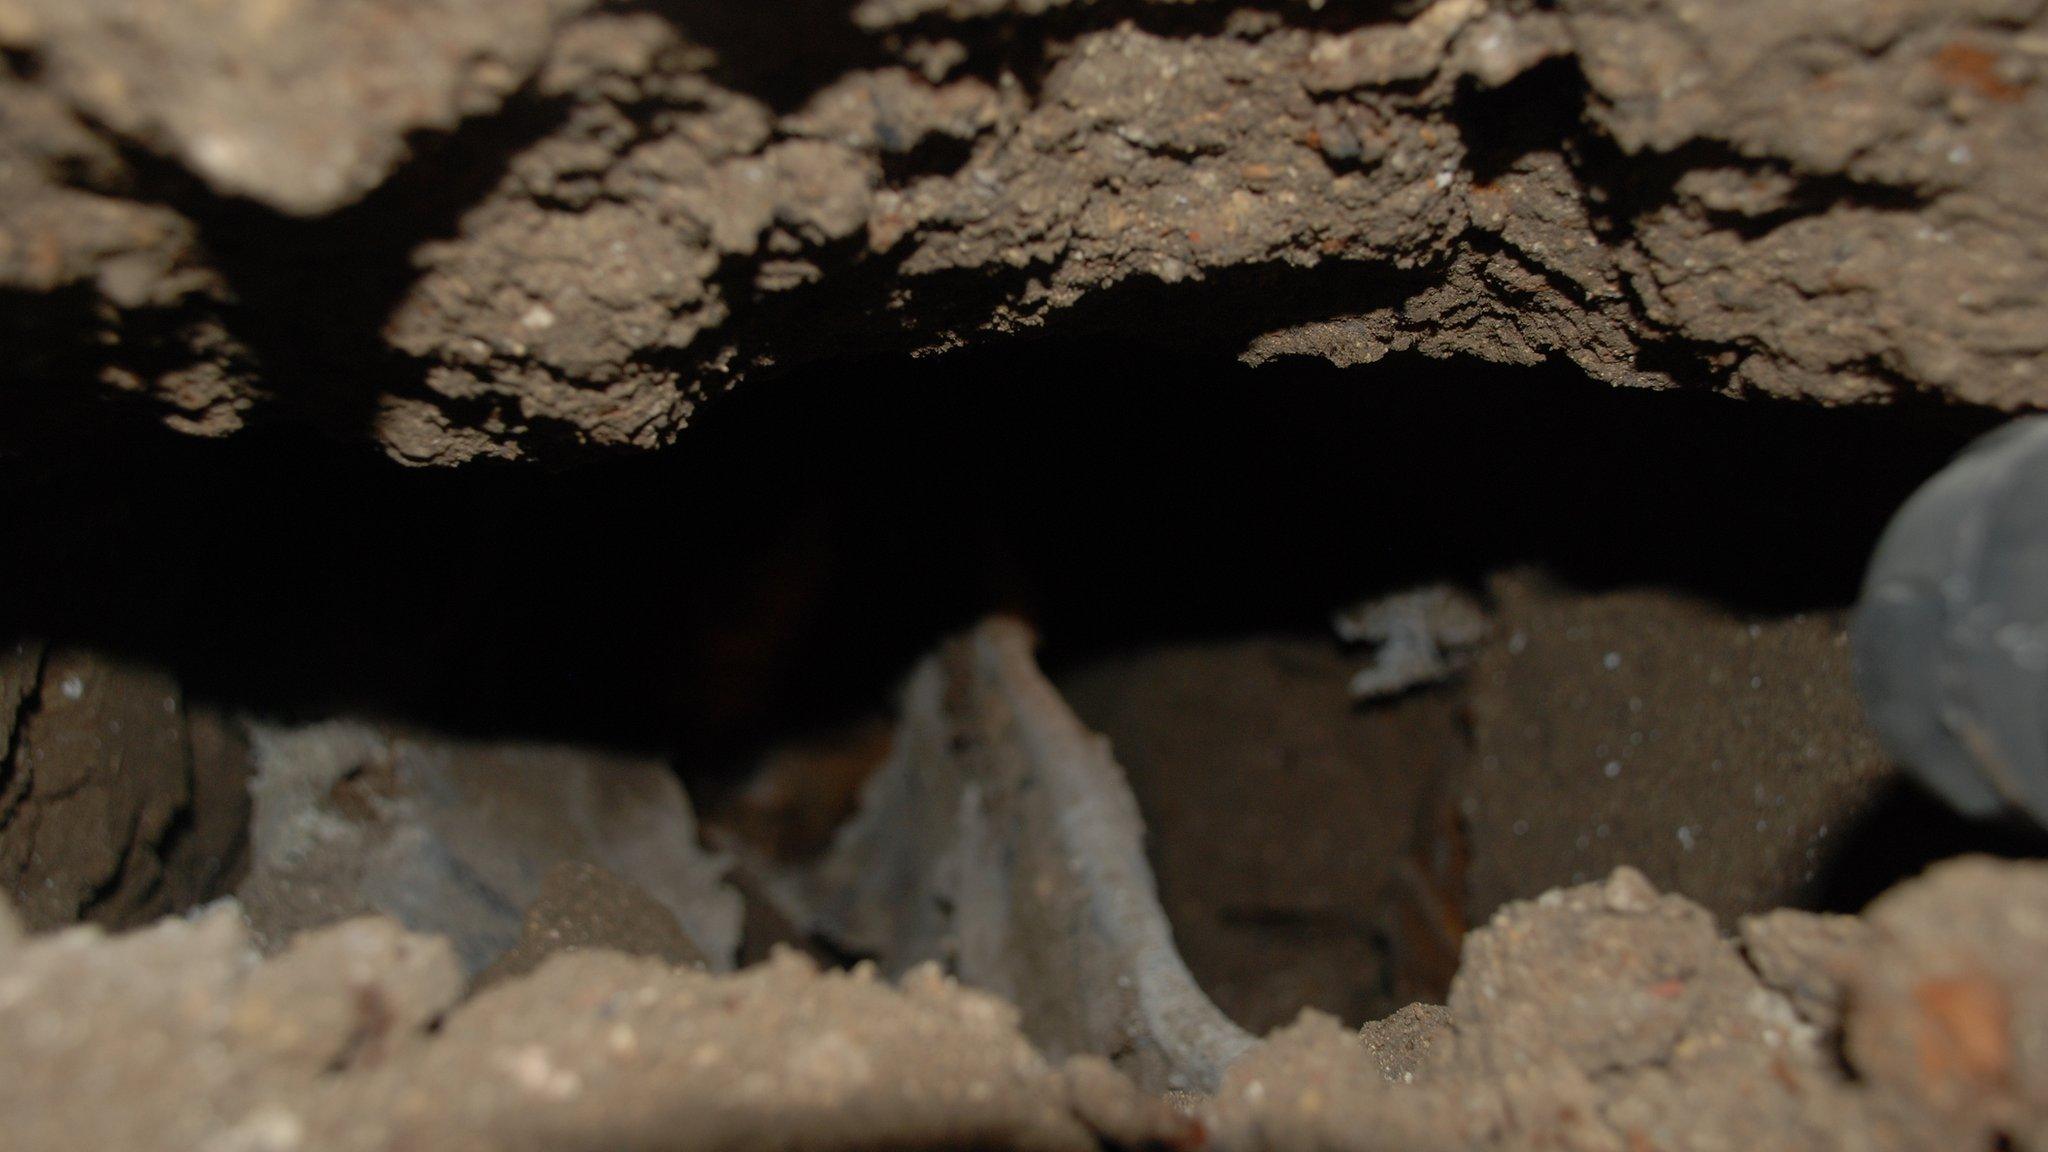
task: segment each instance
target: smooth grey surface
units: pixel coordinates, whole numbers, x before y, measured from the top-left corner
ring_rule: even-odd
[[[2048,826],[2048,606],[2048,417],[2014,422],[1974,444],[1912,497],[1889,525],[1875,552],[1853,626],[1858,686],[1887,749],[1957,810],[1980,818],[2017,810]]]

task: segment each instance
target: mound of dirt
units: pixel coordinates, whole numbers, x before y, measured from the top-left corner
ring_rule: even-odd
[[[1778,950],[1769,961],[1719,933],[1709,913],[1629,872],[1511,906],[1471,937],[1448,1010],[1408,1010],[1357,1035],[1314,1012],[1274,1034],[1232,1067],[1216,1099],[1148,1100],[1098,1057],[1048,1064],[1020,1035],[1016,1010],[922,968],[892,988],[864,969],[833,975],[789,955],[735,976],[714,976],[599,950],[558,957],[460,1003],[461,974],[450,946],[372,918],[321,930],[260,961],[231,909],[109,938],[93,927],[26,939],[10,916],[0,926],[0,1029],[17,1040],[0,1050],[0,1108],[13,1148],[205,1148],[980,1147],[1025,1149],[1119,1147],[1413,1149],[1554,1147],[1600,1149],[2043,1147],[2048,1137],[2048,1006],[2036,960],[2048,946],[2048,867],[1969,860],[1946,865],[1879,901],[1847,946]],[[1803,914],[1779,913],[1769,932],[1803,931]]]

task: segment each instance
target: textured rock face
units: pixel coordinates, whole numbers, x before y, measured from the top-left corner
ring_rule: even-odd
[[[746,375],[855,350],[936,351],[1023,331],[1160,333],[1255,362],[1299,354],[1357,366],[1399,350],[1520,365],[1560,357],[1615,385],[1710,388],[1840,405],[1924,392],[2005,411],[2048,403],[2048,167],[2045,6],[2012,0],[1689,4],[1660,0],[1443,0],[1431,5],[1283,5],[1260,13],[1201,3],[694,4],[582,15],[578,4],[220,4],[189,21],[151,4],[10,2],[0,8],[0,40],[13,50],[0,121],[0,289],[50,296],[24,314],[33,377],[71,400],[87,380],[155,398],[179,428],[220,434],[262,411],[345,421],[406,462],[437,463],[668,443],[707,400]],[[239,197],[309,221],[265,219],[278,243],[229,253],[247,212]],[[374,305],[336,315],[333,295],[360,278],[379,284]],[[322,275],[251,290],[316,251]],[[408,160],[421,133],[453,136]]]
[[[1260,1037],[1232,1027],[1183,968],[1140,847],[1145,830],[1116,760],[1035,668],[1028,632],[997,620],[946,644],[911,675],[892,751],[831,850],[811,863],[770,867],[740,847],[745,897],[784,940],[834,944],[874,957],[830,974],[785,948],[737,973],[722,973],[741,925],[723,860],[696,849],[694,818],[673,777],[658,763],[560,746],[476,743],[353,720],[291,728],[226,722],[184,700],[170,675],[61,646],[22,645],[0,662],[0,715],[10,726],[0,767],[0,1038],[0,1126],[11,1148],[846,1148],[1583,1149],[1589,1152],[1839,1149],[1849,1152],[2048,1147],[2048,864],[1962,857],[1892,889],[1856,917],[1781,910],[1730,922],[1630,868],[1502,906],[1468,934],[1443,1006],[1414,1004],[1353,1032],[1314,1010]],[[1557,602],[1527,591],[1498,599],[1500,626],[1531,631],[1524,655],[1537,657],[1545,614],[1583,613],[1563,638],[1589,640],[1632,593]],[[249,865],[232,898],[193,907],[221,892],[246,818]],[[1317,674],[1340,709],[1348,665],[1333,655]],[[1202,842],[1277,834],[1227,821]],[[1370,905],[1370,889],[1330,897],[1355,915]],[[1729,884],[1725,871],[1678,874]]]
[[[240,867],[248,808],[243,755],[230,725],[210,710],[189,710],[177,681],[163,672],[75,649],[23,642],[0,652],[0,851],[0,886],[29,927],[47,929],[84,921],[123,929],[224,893]]]
[[[862,975],[824,975],[792,958],[725,979],[605,952],[565,957],[460,1004],[462,974],[446,941],[408,934],[386,919],[355,920],[302,937],[286,954],[258,963],[234,912],[226,909],[109,941],[88,928],[27,941],[0,935],[0,1025],[20,1041],[1,1054],[0,1114],[9,1117],[9,1147],[32,1150],[78,1147],[272,1149],[663,1147],[744,1147],[749,1134],[781,1131],[780,1147],[968,1146],[1093,1149],[1090,1109],[1151,1136],[1185,1126],[1102,1068],[1049,1066],[1018,1035],[1011,1010],[924,970],[896,990]]]
[[[130,140],[170,155],[223,195],[248,197],[287,213],[311,215],[341,207],[377,186],[406,154],[409,133],[452,128],[462,117],[491,112],[529,76],[549,43],[556,20],[586,5],[578,0],[434,0],[401,4],[385,0],[247,0],[186,6],[135,0],[10,0],[0,8],[0,40],[37,58],[45,84],[79,112]]]
[[[460,968],[448,943],[369,917],[307,933],[280,955],[260,960],[230,908],[109,939],[93,927],[27,939],[0,904],[0,1060],[0,1105],[13,1147],[226,1148],[877,1147],[1331,1149],[1929,1149],[2039,1146],[2044,1135],[2044,1010],[2038,966],[2048,889],[2041,866],[1965,859],[1900,888],[1872,909],[1854,949],[1785,950],[1765,967],[1718,933],[1711,915],[1630,871],[1508,907],[1472,937],[1447,1009],[1408,1009],[1355,1035],[1315,1012],[1273,1034],[1234,1065],[1214,1100],[1184,1099],[1192,1118],[1142,1095],[1099,1057],[1050,1064],[1022,1036],[1014,1008],[919,968],[891,988],[865,968],[827,975],[789,954],[736,975],[718,976],[600,951],[560,957],[463,999]],[[1839,935],[1835,927],[1782,912],[1775,933]]]

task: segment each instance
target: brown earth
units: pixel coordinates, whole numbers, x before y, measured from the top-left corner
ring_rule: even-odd
[[[1061,688],[1083,720],[1108,737],[1146,816],[1151,856],[1181,951],[1199,982],[1229,1016],[1257,1033],[1281,1026],[1310,1006],[1354,1023],[1381,1017],[1420,995],[1441,996],[1449,971],[1422,978],[1423,988],[1398,987],[1388,958],[1390,915],[1401,894],[1405,851],[1428,793],[1464,765],[1468,749],[1456,719],[1460,703],[1451,693],[1424,693],[1398,708],[1355,709],[1344,688],[1355,662],[1329,641],[1274,639],[1168,647],[1096,662],[1061,677]]]
[[[1473,844],[1471,900],[1482,912],[1548,887],[1587,882],[1626,862],[1663,886],[1690,893],[1725,920],[1783,905],[1812,906],[1820,898],[1839,845],[1863,823],[1900,778],[1867,727],[1850,679],[1846,614],[1827,610],[1791,616],[1749,615],[1656,588],[1580,593],[1527,573],[1514,573],[1493,581],[1500,637],[1482,656],[1472,678],[1476,762],[1463,787],[1461,803]]]
[[[2048,1086],[2041,1059],[2048,1018],[2032,958],[2048,945],[2048,877],[2039,866],[1963,860],[1896,891],[1871,909],[1858,944],[1763,972],[1692,902],[1659,893],[1635,871],[1510,906],[1470,940],[1448,1011],[1413,1010],[1357,1036],[1312,1011],[1242,1059],[1215,1100],[1148,1101],[1097,1057],[1051,1066],[1020,1037],[1014,1010],[923,969],[891,988],[866,969],[829,975],[792,956],[723,978],[598,950],[559,957],[460,1003],[462,976],[448,945],[370,918],[319,931],[259,962],[229,909],[109,939],[91,927],[25,940],[11,917],[0,921],[0,1024],[17,1040],[0,1050],[0,1110],[13,1148],[294,1148],[860,1147],[1571,1148],[1596,1149],[2040,1147],[2048,1132]],[[1817,999],[1825,1014],[1805,1014],[1793,988]]]
[[[553,455],[570,446],[659,447],[738,379],[852,351],[933,352],[1018,334],[1132,333],[1259,362],[1299,355],[1363,366],[1399,349],[1518,365],[1560,358],[1613,385],[1710,389],[1850,405],[1925,394],[2006,411],[2048,404],[2042,54],[2048,10],[2036,2],[1567,0],[1245,7],[1211,3],[657,4],[626,13],[557,2],[298,5],[236,0],[191,21],[121,0],[10,0],[1,8],[0,271],[29,412],[75,405],[95,387],[147,397],[175,428],[213,436],[267,415],[316,420],[415,464]]]
[[[92,787],[125,804],[120,824],[65,836],[60,857],[27,853],[56,883],[15,889],[51,930],[31,937],[10,910],[0,931],[0,1104],[10,1148],[987,1147],[1894,1149],[2048,1146],[2048,1013],[2035,960],[2048,946],[2048,879],[2040,864],[1961,859],[1886,894],[1859,917],[1743,906],[1777,892],[1813,893],[1754,849],[1694,873],[1726,916],[1658,889],[1631,867],[1579,886],[1540,892],[1546,870],[1581,867],[1583,849],[1469,820],[1472,891],[1431,884],[1438,816],[1462,780],[1520,796],[1513,772],[1482,778],[1484,754],[1526,755],[1530,786],[1547,796],[1568,756],[1515,751],[1527,728],[1500,710],[1518,703],[1575,741],[1612,722],[1670,725],[1742,708],[1755,691],[1746,678],[1705,674],[1764,646],[1773,675],[1812,689],[1692,740],[1784,741],[1845,683],[1826,619],[1749,616],[1669,593],[1585,591],[1518,572],[1493,581],[1494,638],[1467,681],[1357,707],[1344,689],[1361,656],[1307,639],[1174,644],[1072,668],[1065,679],[1133,764],[1175,933],[1205,990],[1267,1037],[1229,1068],[1215,1097],[1148,1097],[1120,1069],[1124,1051],[1035,1051],[1046,1022],[922,968],[891,988],[868,963],[834,974],[790,953],[727,977],[706,973],[680,915],[649,893],[673,878],[667,865],[631,880],[589,861],[547,864],[563,853],[618,851],[636,821],[675,819],[572,798],[661,793],[635,761],[556,747],[482,746],[354,722],[282,730],[196,713],[185,741],[123,742],[146,709],[177,720],[175,679],[87,654],[20,652],[15,724],[68,733],[66,766],[93,786],[53,790],[45,755],[7,765],[26,796],[0,834],[10,860]],[[918,689],[899,735],[941,756],[996,757],[1022,711],[1064,704],[997,695],[977,705]],[[1445,1000],[1386,1013],[1390,982],[1420,978],[1401,925],[1421,894],[1456,913]],[[461,903],[421,904],[456,881],[509,906],[526,871],[542,874],[517,934],[477,981],[468,978],[479,932]],[[1802,812],[1853,812],[1868,799],[1864,773],[1800,773],[1762,757]],[[243,900],[108,936],[97,925],[189,908],[234,876],[241,835],[231,804],[253,778],[252,872],[238,881]],[[1300,905],[1317,893],[1347,926],[1261,932],[1216,908]],[[454,931],[455,941],[357,914],[394,891],[374,878],[397,862],[411,897],[390,906]],[[1681,757],[1642,804],[1712,801],[1717,777]],[[448,772],[508,785],[452,814],[434,810]],[[1643,709],[1554,707],[1547,692],[1598,700],[1612,683],[1643,695]],[[1622,838],[1664,868],[1695,867],[1628,824]],[[1357,1033],[1320,1011],[1273,1021],[1291,995],[1367,1021]],[[696,878],[700,917],[727,917],[730,895]],[[85,875],[101,898],[56,910],[41,893],[76,893]],[[574,847],[595,812],[613,823],[608,844]],[[233,789],[191,765],[220,758],[241,766]],[[1836,754],[1865,746],[1859,727],[1833,724]],[[853,760],[871,743],[858,727],[839,746]],[[149,812],[186,806],[172,834]],[[1524,799],[1530,818],[1562,811],[1542,797]],[[940,700],[957,727],[925,731]],[[517,777],[537,757],[554,766],[546,779]],[[1506,890],[1490,918],[1472,896]],[[1527,683],[1508,661],[1544,670]]]
[[[2048,12],[2044,0],[1270,0],[664,0],[614,7],[573,0],[0,0],[0,461],[10,482],[0,667],[0,1146],[29,1149],[1122,1147],[2048,1150],[2048,877],[2041,864],[1968,857],[1891,886],[1959,846],[2041,856],[2039,836],[1957,824],[1904,784],[1868,735],[1850,686],[1841,610],[1868,531],[1960,433],[2048,403]],[[1026,858],[1040,884],[989,903],[1115,938],[1065,847],[1069,811],[976,788],[1121,773],[1049,688],[935,679],[898,733],[826,708],[827,740],[762,748],[719,812],[739,864],[699,847],[693,810],[660,757],[543,740],[520,701],[626,745],[693,726],[712,759],[785,723],[787,701],[896,661],[960,614],[1041,604],[1052,622],[1144,613],[1064,669],[1062,689],[1130,771],[1161,899],[1199,991],[1263,1036],[1209,1098],[1140,1092],[1130,1038],[1142,990],[1006,1003],[928,969],[828,971],[773,944],[850,960],[777,903],[783,871],[824,854],[877,763],[981,769],[920,832],[919,896],[951,897],[964,864]],[[292,425],[414,465],[548,461],[670,446],[726,391],[982,347],[971,376],[1030,342],[1117,352],[1034,420],[847,432],[846,407],[780,457],[746,444],[675,486],[561,488],[552,531],[498,489],[390,488],[351,521],[302,504],[355,504],[364,478],[283,489],[163,443]],[[1355,705],[1343,687],[1360,663],[1279,605],[1201,639],[1143,637],[1228,594],[1318,596],[1372,550],[1402,579],[1475,578],[1493,625],[1462,678]],[[1784,434],[1621,405],[1562,431],[1551,409],[1472,390],[1440,410],[1359,406],[1255,447],[1233,401],[1175,392],[1197,358],[1327,363],[1345,388],[1435,388],[1426,358],[1486,366],[1563,402],[1563,379],[1750,399]],[[926,951],[1081,987],[1130,950],[1046,949],[950,905],[924,921]],[[504,732],[438,732],[286,686],[265,705],[363,720],[256,724],[209,693],[272,680],[357,688],[473,704]],[[1313,451],[1315,502],[1224,494]],[[1888,431],[1822,452],[1844,406],[1890,408]],[[1304,513],[1346,549],[1219,524]],[[1011,843],[962,816],[1022,812],[1042,838]],[[872,491],[849,479],[880,444],[909,463]],[[1127,552],[1101,571],[1046,558],[1076,540]],[[1200,557],[1256,538],[1255,580]],[[1139,372],[1168,378],[1118,405],[1098,393]],[[999,457],[1015,472],[999,501],[971,470]],[[944,566],[971,571],[971,594],[938,596]],[[1065,467],[1079,453],[1128,460],[1127,471]],[[1147,1025],[1185,1031],[1185,997]],[[848,511],[894,498],[901,521]],[[1019,698],[1062,721],[1021,725]],[[908,826],[867,828],[886,853]]]

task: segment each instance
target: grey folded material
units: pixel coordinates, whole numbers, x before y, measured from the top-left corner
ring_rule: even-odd
[[[562,746],[477,743],[349,720],[291,728],[254,725],[252,868],[237,892],[259,943],[274,951],[300,932],[375,911],[392,916],[412,930],[446,935],[470,976],[485,970],[521,940],[525,914],[543,893],[545,876],[561,864],[594,864],[665,909],[714,972],[731,968],[740,935],[741,899],[724,881],[727,860],[699,849],[694,812],[673,772],[659,761]]]
[[[892,974],[929,960],[942,962],[965,983],[998,993],[1021,1007],[1026,1034],[1052,1058],[1089,1053],[1109,1057],[1147,1088],[1213,1090],[1227,1066],[1255,1043],[1202,993],[1176,949],[1143,848],[1143,826],[1132,793],[1105,740],[1083,726],[1034,664],[1031,633],[1016,622],[995,619],[948,643],[915,670],[904,693],[903,716],[891,758],[868,785],[861,813],[842,832],[821,868],[795,886],[811,931],[849,952],[873,957]]]

